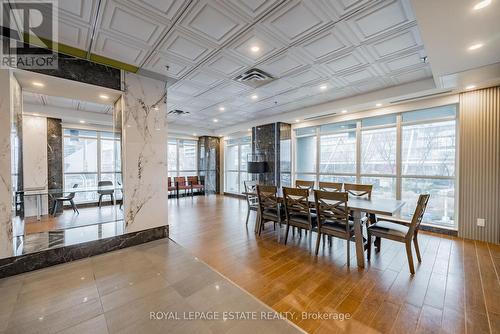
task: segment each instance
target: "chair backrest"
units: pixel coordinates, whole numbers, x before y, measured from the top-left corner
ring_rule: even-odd
[[[295,183],[295,188],[303,189],[307,189],[311,191],[312,191],[314,187],[315,181],[314,181],[296,180]]]
[[[248,181],[244,181],[244,185],[246,196],[247,204],[250,206],[255,205],[258,203],[257,192],[257,181],[246,180]]]
[[[292,215],[307,215],[310,225],[311,223],[311,219],[309,201],[309,189],[283,187],[283,194],[285,210],[287,220],[289,220]]]
[[[412,217],[412,218],[408,232],[406,237],[409,238],[413,237],[414,232],[418,229],[421,223],[428,203],[430,196],[429,194],[420,194],[418,199],[416,208]]]
[[[188,184],[195,185],[200,185],[198,176],[188,176],[187,178]]]
[[[180,185],[181,186],[187,185],[186,184],[186,180],[184,176],[179,176],[181,177],[174,177],[174,182]]]
[[[170,177],[168,177],[168,187],[171,187],[172,185],[172,178]]]
[[[371,199],[372,192],[373,188],[373,185],[361,184],[354,184],[344,183],[344,190],[350,194],[357,197],[361,197],[365,196],[369,199]]]
[[[278,200],[277,195],[277,187],[275,186],[260,185],[256,185],[259,210],[259,211],[262,216],[264,209],[274,209],[279,210]]]
[[[96,192],[99,194],[108,194],[114,192],[110,189],[102,190],[99,189],[100,187],[104,187],[113,186],[113,182],[108,180],[109,181],[98,181],[98,191]]]
[[[317,190],[314,192],[316,212],[318,219],[318,228],[320,229],[325,222],[344,224],[346,229],[346,233],[350,234],[349,217],[349,212],[347,204],[348,200],[348,192],[336,192]]]
[[[74,192],[72,192],[67,195],[69,196],[66,196],[66,199],[71,200],[74,198],[76,193]],[[74,184],[72,188],[74,189],[78,188],[78,184]]]
[[[330,182],[319,182],[319,190],[326,191],[340,192],[342,189],[342,183]]]

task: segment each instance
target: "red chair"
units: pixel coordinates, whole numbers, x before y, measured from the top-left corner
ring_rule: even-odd
[[[185,194],[187,195],[187,193],[190,189],[192,192],[192,187],[186,182],[186,178],[183,176],[179,177],[175,177],[174,180],[177,186],[177,197],[179,197],[179,190],[185,190]]]
[[[172,178],[170,177],[168,177],[168,192],[175,191],[177,191],[177,187],[175,183],[172,183]]]
[[[191,191],[192,193],[192,197],[194,194],[194,190],[196,190],[199,192],[204,192],[204,186],[200,181],[198,176],[189,176],[187,177],[188,183],[192,188]]]

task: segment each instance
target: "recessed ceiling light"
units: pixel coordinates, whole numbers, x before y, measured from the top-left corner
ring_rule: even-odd
[[[99,97],[104,100],[110,99],[109,98],[109,96],[105,94],[100,94]]]
[[[83,120],[80,120],[79,123],[83,124],[87,123]]]
[[[159,108],[158,106],[154,106],[153,108],[156,112],[157,110],[158,112]]]
[[[225,109],[225,107],[219,107],[220,112],[221,111],[224,111]]]
[[[380,107],[383,105],[381,103],[377,103],[376,106],[376,107]]]
[[[258,95],[255,94],[250,97],[255,100],[256,99],[258,98]]]
[[[474,11],[475,10],[478,10],[486,7],[491,4],[491,0],[482,0],[484,1],[480,1],[473,6]]]
[[[250,132],[252,131],[251,128],[248,128],[247,131]]]
[[[326,90],[327,89],[327,85],[322,85],[318,88],[320,88],[320,90]]]
[[[476,88],[476,85],[469,85],[465,87],[466,90],[470,90]]]
[[[40,114],[36,113],[31,114],[34,116],[40,116]]]
[[[250,50],[255,53],[260,51],[260,47],[256,46],[252,46]]]
[[[475,44],[474,44],[468,47],[468,50],[471,51],[473,51],[481,48],[485,45],[482,43],[477,43]]]
[[[343,113],[347,113],[347,110],[342,110],[341,112]]]
[[[213,119],[213,122],[216,123],[218,122],[218,119]]]
[[[33,86],[39,87],[43,87],[46,85],[40,82],[35,81],[31,83],[33,84]]]
[[[298,119],[295,120],[296,124],[297,123],[301,121]]]

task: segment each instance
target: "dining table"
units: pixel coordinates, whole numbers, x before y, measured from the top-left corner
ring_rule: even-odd
[[[363,221],[362,219],[365,214],[370,214],[392,216],[397,215],[405,204],[405,201],[387,198],[373,198],[359,197],[349,194],[347,205],[348,209],[351,211],[354,224],[355,242],[357,262],[358,267],[364,268],[364,250],[365,246],[362,227],[363,227]],[[283,201],[283,193],[282,188],[278,188],[277,199],[281,204]],[[315,206],[314,192],[307,197],[311,207]],[[261,224],[260,219],[256,219],[255,231],[258,232]],[[244,192],[243,195],[257,196],[257,194],[253,192]]]

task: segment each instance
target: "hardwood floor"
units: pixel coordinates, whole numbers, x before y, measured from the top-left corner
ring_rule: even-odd
[[[334,239],[331,247],[322,245],[318,258],[314,256],[315,232],[312,238],[297,235],[285,245],[277,241],[277,231],[269,224],[259,238],[253,232],[255,214],[251,214],[249,224],[245,226],[246,202],[232,197],[216,196],[198,197],[191,198],[171,199],[169,203],[170,237],[205,262],[277,311],[298,312],[292,320],[307,332],[316,333],[348,332],[439,333],[500,333],[500,245],[491,244],[428,233],[421,233],[420,244],[423,262],[416,265],[416,274],[412,277],[409,272],[404,245],[386,240],[382,241],[382,252],[374,254],[364,270],[357,269],[355,256],[351,256],[351,266],[347,268],[345,241]],[[321,312],[333,313],[338,312],[351,314],[350,320],[321,320],[301,317],[301,312],[309,312],[309,318]],[[354,243],[351,243],[351,254],[355,254]]]

